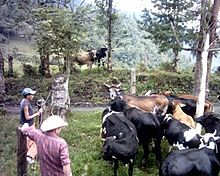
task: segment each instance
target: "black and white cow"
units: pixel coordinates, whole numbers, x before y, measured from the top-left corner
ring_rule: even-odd
[[[159,172],[159,176],[218,176],[218,175],[220,168],[219,158],[218,157],[215,150],[216,148],[216,141],[219,140],[219,137],[213,137],[216,135],[212,135],[208,134],[206,139],[206,136],[204,136],[201,141],[201,144],[198,149],[196,148],[192,149],[178,150],[170,152],[164,161],[161,167]]]
[[[134,125],[127,119],[126,118],[123,113],[114,112],[109,108],[107,108],[103,111],[102,116],[102,138],[104,142],[103,145],[103,159],[111,161],[114,161],[114,176],[118,175],[117,174],[117,169],[119,165],[118,161],[120,161],[124,164],[129,164],[129,168],[128,173],[129,176],[132,176],[134,163],[134,159],[138,148],[138,141],[136,129]]]
[[[163,132],[160,127],[160,123],[156,116],[153,114],[148,112],[144,112],[134,107],[129,107],[125,101],[119,98],[115,98],[117,99],[111,101],[110,104],[112,110],[119,112],[123,112],[126,118],[132,122],[135,126],[137,130],[138,136],[140,143],[143,147],[144,151],[144,162],[147,160],[149,152],[149,146],[151,139],[153,139],[155,144],[155,151],[157,163],[159,166],[161,163],[161,141],[163,136]]]
[[[179,149],[188,148],[198,148],[201,142],[200,141],[201,137],[194,128],[191,128],[188,126],[175,119],[171,114],[166,114],[164,118],[164,116],[158,117],[161,119],[163,128],[164,128],[164,135],[170,145],[170,146],[177,145],[177,146]]]

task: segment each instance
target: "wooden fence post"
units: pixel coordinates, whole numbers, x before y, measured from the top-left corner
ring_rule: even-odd
[[[27,165],[26,156],[27,150],[26,143],[27,139],[26,141],[26,136],[22,134],[21,130],[18,128],[16,129],[17,135],[17,176],[22,176],[27,175]]]
[[[131,69],[131,89],[130,90],[131,94],[136,94],[136,70],[135,69]]]

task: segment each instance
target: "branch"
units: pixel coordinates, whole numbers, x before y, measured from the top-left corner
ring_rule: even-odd
[[[174,35],[177,42],[177,43],[181,49],[188,51],[200,51],[201,53],[202,50],[198,48],[184,48],[179,40],[174,26],[172,21],[170,19],[170,22]]]

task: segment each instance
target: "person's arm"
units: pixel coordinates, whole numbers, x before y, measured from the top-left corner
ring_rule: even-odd
[[[29,115],[28,106],[25,106],[24,108],[24,112],[26,120],[29,120],[37,116],[39,116],[42,111],[43,113],[42,109],[43,108],[39,109],[40,110],[32,115]]]
[[[70,164],[65,164],[67,165],[63,165],[63,169],[65,176],[72,176],[72,174]]]
[[[71,162],[69,156],[68,146],[66,142],[64,141],[66,140],[63,140],[63,144],[61,145],[60,152],[60,159],[63,166],[63,171],[65,174],[65,176],[72,176],[71,167]]]
[[[31,127],[29,127],[28,123],[24,123],[24,124],[20,129],[23,134],[26,135],[31,139],[35,141],[39,138],[38,137],[42,134],[39,130],[37,130]]]

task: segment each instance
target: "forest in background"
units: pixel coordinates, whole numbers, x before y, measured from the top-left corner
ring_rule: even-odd
[[[27,62],[40,63],[39,53],[37,52],[39,48],[36,43],[36,38],[37,34],[42,35],[42,31],[36,30],[37,24],[34,20],[33,15],[43,16],[43,13],[50,13],[45,10],[56,6],[55,1],[32,1],[6,0],[1,2],[0,9],[1,14],[0,17],[1,24],[0,29],[0,39],[1,47],[4,58],[7,58],[8,54],[12,55],[15,59],[14,60],[23,63]],[[140,64],[143,64],[150,68],[155,67],[163,63],[170,62],[172,61],[172,52],[169,50],[159,53],[159,46],[153,43],[153,42],[149,37],[149,32],[140,28],[139,18],[134,15],[121,12],[115,6],[115,17],[113,26],[112,43],[112,51],[113,65],[116,67],[123,67],[127,68],[134,67]],[[61,2],[60,0],[59,8],[62,10],[58,12],[61,18],[57,20],[58,25],[60,22],[67,12],[66,12],[64,7],[68,6],[68,8],[78,14],[75,18],[80,25],[80,32],[79,45],[72,46],[80,50],[86,50],[105,46],[107,45],[106,22],[103,18],[102,12],[99,11],[105,8],[97,5],[86,4],[86,2],[80,1],[71,1]],[[183,68],[193,67],[194,62],[190,60],[189,53],[185,54],[181,54],[179,65]],[[26,50],[22,50],[26,45],[29,46],[31,42],[33,49],[29,54]],[[56,60],[57,56],[50,56],[50,60]],[[66,25],[70,25],[70,29],[72,24],[67,22]],[[15,42],[17,41],[23,41],[22,44]],[[43,31],[45,36],[47,31]],[[41,26],[47,24],[40,24]],[[67,45],[70,42],[66,42]]]

